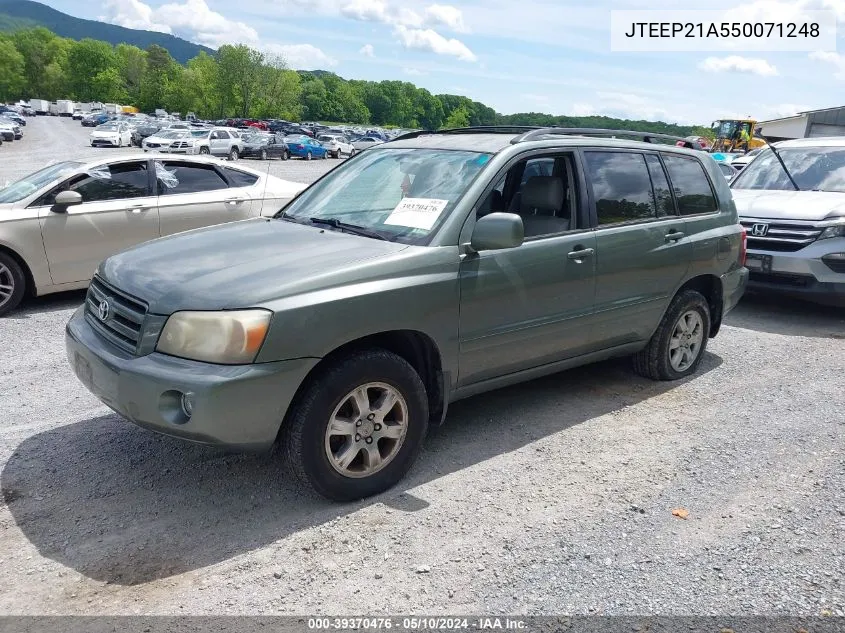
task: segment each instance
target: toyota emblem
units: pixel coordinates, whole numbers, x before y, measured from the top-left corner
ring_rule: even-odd
[[[110,306],[107,300],[103,299],[99,304],[98,309],[98,316],[101,321],[105,321],[108,319],[110,312]]]

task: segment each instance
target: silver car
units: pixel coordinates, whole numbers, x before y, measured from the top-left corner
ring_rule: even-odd
[[[0,191],[0,316],[12,310],[27,293],[38,296],[87,286],[98,264],[106,257],[136,244],[170,234],[217,224],[274,214],[306,186],[302,184],[286,181],[246,167],[235,167],[213,158],[191,158],[157,154],[140,157],[136,154],[89,162],[65,161],[47,166]]]
[[[749,291],[772,293],[845,308],[845,137],[809,138],[778,142],[775,146],[789,172],[785,172],[771,148],[764,148],[731,182],[732,193],[741,221],[747,232],[748,240],[747,266],[750,271]]]

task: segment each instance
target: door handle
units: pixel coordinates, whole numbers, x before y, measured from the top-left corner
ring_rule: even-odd
[[[135,208],[131,209],[131,213],[136,214],[141,214],[139,213],[145,212],[149,210],[149,208],[146,208],[142,207],[140,208]]]
[[[579,250],[575,250],[568,253],[567,256],[568,259],[578,262],[583,259],[592,256],[595,252],[593,248],[580,248]]]
[[[665,235],[665,240],[668,242],[673,242],[681,239],[686,235],[682,232],[678,231],[671,231]]]
[[[236,205],[241,203],[244,202],[244,199],[236,198],[232,198],[234,199],[229,199],[225,202],[229,205]]]

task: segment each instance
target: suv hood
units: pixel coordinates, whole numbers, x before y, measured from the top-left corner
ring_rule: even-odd
[[[753,190],[732,189],[732,193],[740,218],[776,219],[818,221],[831,217],[845,216],[845,193],[808,191]]]
[[[98,275],[115,287],[148,303],[150,313],[166,315],[178,310],[211,310],[248,308],[307,289],[313,291],[332,286],[332,273],[347,269],[355,263],[400,252],[409,246],[281,220],[253,219],[185,232],[145,243],[110,257],[99,266]]]

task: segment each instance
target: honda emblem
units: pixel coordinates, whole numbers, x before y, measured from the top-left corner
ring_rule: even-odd
[[[764,223],[757,223],[752,226],[751,235],[755,237],[765,237],[767,234],[769,229],[769,225]]]

